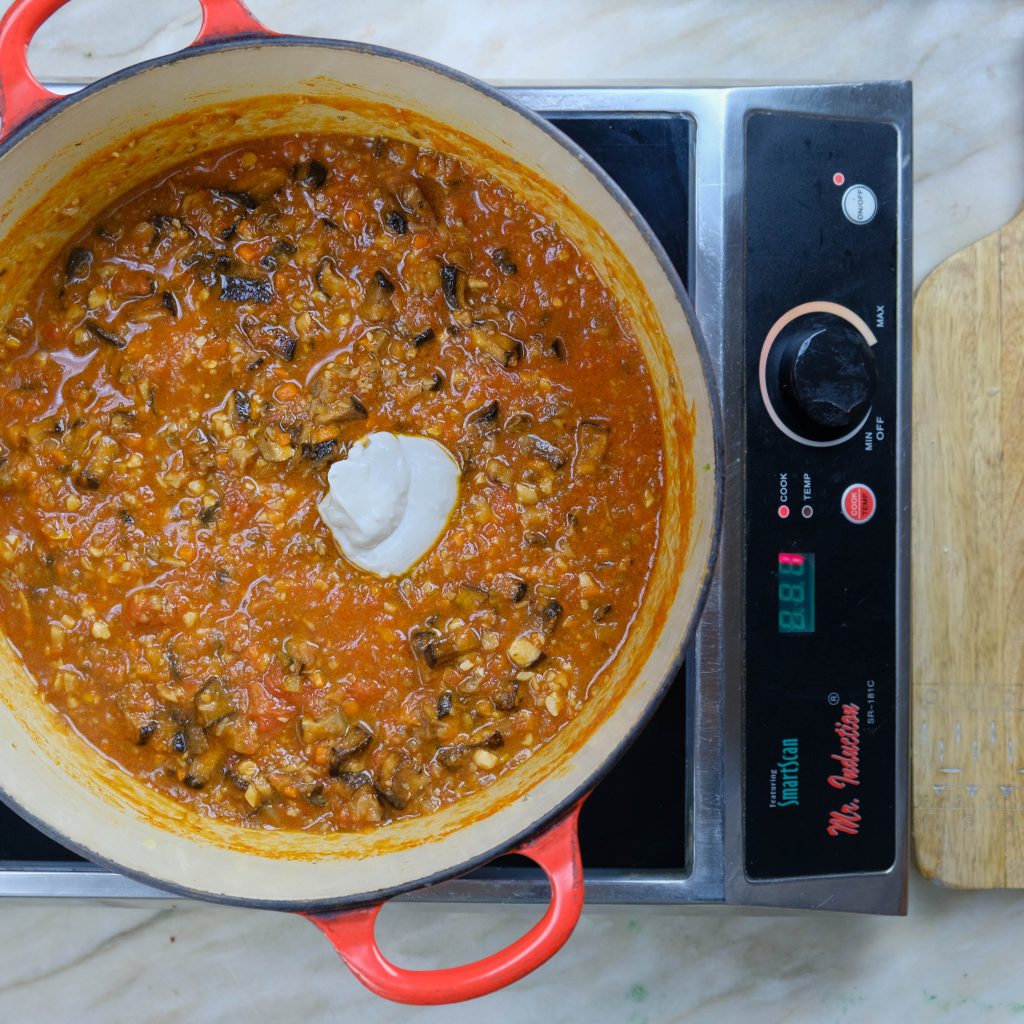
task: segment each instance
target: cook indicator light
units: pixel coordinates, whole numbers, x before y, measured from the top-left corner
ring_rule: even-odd
[[[780,519],[785,519],[789,517],[790,513],[790,509],[788,505],[783,504],[778,507],[778,515]]]

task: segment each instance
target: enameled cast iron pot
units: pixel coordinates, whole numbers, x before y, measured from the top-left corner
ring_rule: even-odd
[[[699,614],[717,541],[721,473],[717,418],[707,362],[687,297],[666,255],[631,203],[583,151],[540,118],[479,81],[415,57],[361,44],[280,36],[260,26],[239,0],[201,0],[204,21],[197,40],[184,51],[135,66],[61,100],[34,79],[25,59],[32,34],[67,0],[16,0],[0,25],[0,322],[60,245],[125,191],[202,149],[267,134],[301,130],[396,136],[451,151],[510,183],[528,202],[550,215],[590,256],[637,329],[652,375],[665,430],[666,510],[653,577],[628,639],[578,718],[535,756],[486,790],[426,818],[400,821],[368,834],[327,836],[248,830],[205,819],[114,769],[46,708],[10,646],[0,642],[0,787],[3,799],[46,833],[93,860],[172,892],[233,904],[305,913],[325,932],[360,980],[385,997],[412,1003],[452,1002],[497,990],[541,964],[566,942],[582,911],[583,885],[576,822],[581,800],[638,732],[671,681]],[[410,972],[388,963],[374,942],[373,925],[383,899],[457,875],[512,850],[534,859],[548,875],[553,899],[542,921],[508,949],[465,967]]]

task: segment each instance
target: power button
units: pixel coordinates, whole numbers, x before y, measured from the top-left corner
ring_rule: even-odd
[[[858,483],[848,486],[842,495],[841,506],[843,515],[849,522],[859,525],[866,523],[872,519],[877,507],[877,500],[874,492],[868,485]]]
[[[876,214],[878,206],[877,198],[872,189],[863,184],[854,184],[845,190],[841,199],[842,210],[847,220],[856,225],[864,225],[872,221]]]

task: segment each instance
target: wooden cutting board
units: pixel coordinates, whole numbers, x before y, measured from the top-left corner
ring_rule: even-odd
[[[946,260],[924,282],[915,299],[913,355],[912,626],[913,659],[913,831],[921,873],[938,883],[961,888],[1024,888],[1024,208],[1007,226]]]

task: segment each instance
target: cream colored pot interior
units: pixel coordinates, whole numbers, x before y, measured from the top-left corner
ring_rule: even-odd
[[[442,812],[366,834],[327,836],[248,830],[208,821],[120,773],[58,721],[42,702],[9,645],[0,642],[0,788],[26,812],[85,851],[156,882],[218,898],[296,905],[330,903],[413,885],[483,857],[525,833],[568,800],[630,734],[670,672],[696,612],[714,538],[716,460],[710,404],[697,347],[670,280],[627,213],[583,164],[541,128],[504,103],[434,69],[361,49],[301,43],[254,43],[188,57],[128,75],[46,119],[0,157],[0,316],[5,314],[58,246],[119,195],[193,152],[249,137],[299,130],[399,136],[463,154],[477,166],[488,166],[535,205],[549,212],[591,256],[637,328],[653,374],[665,428],[668,504],[653,584],[625,647],[598,685],[583,714],[538,755],[487,790]],[[14,227],[33,210],[31,235]],[[495,152],[484,156],[476,139]]]

